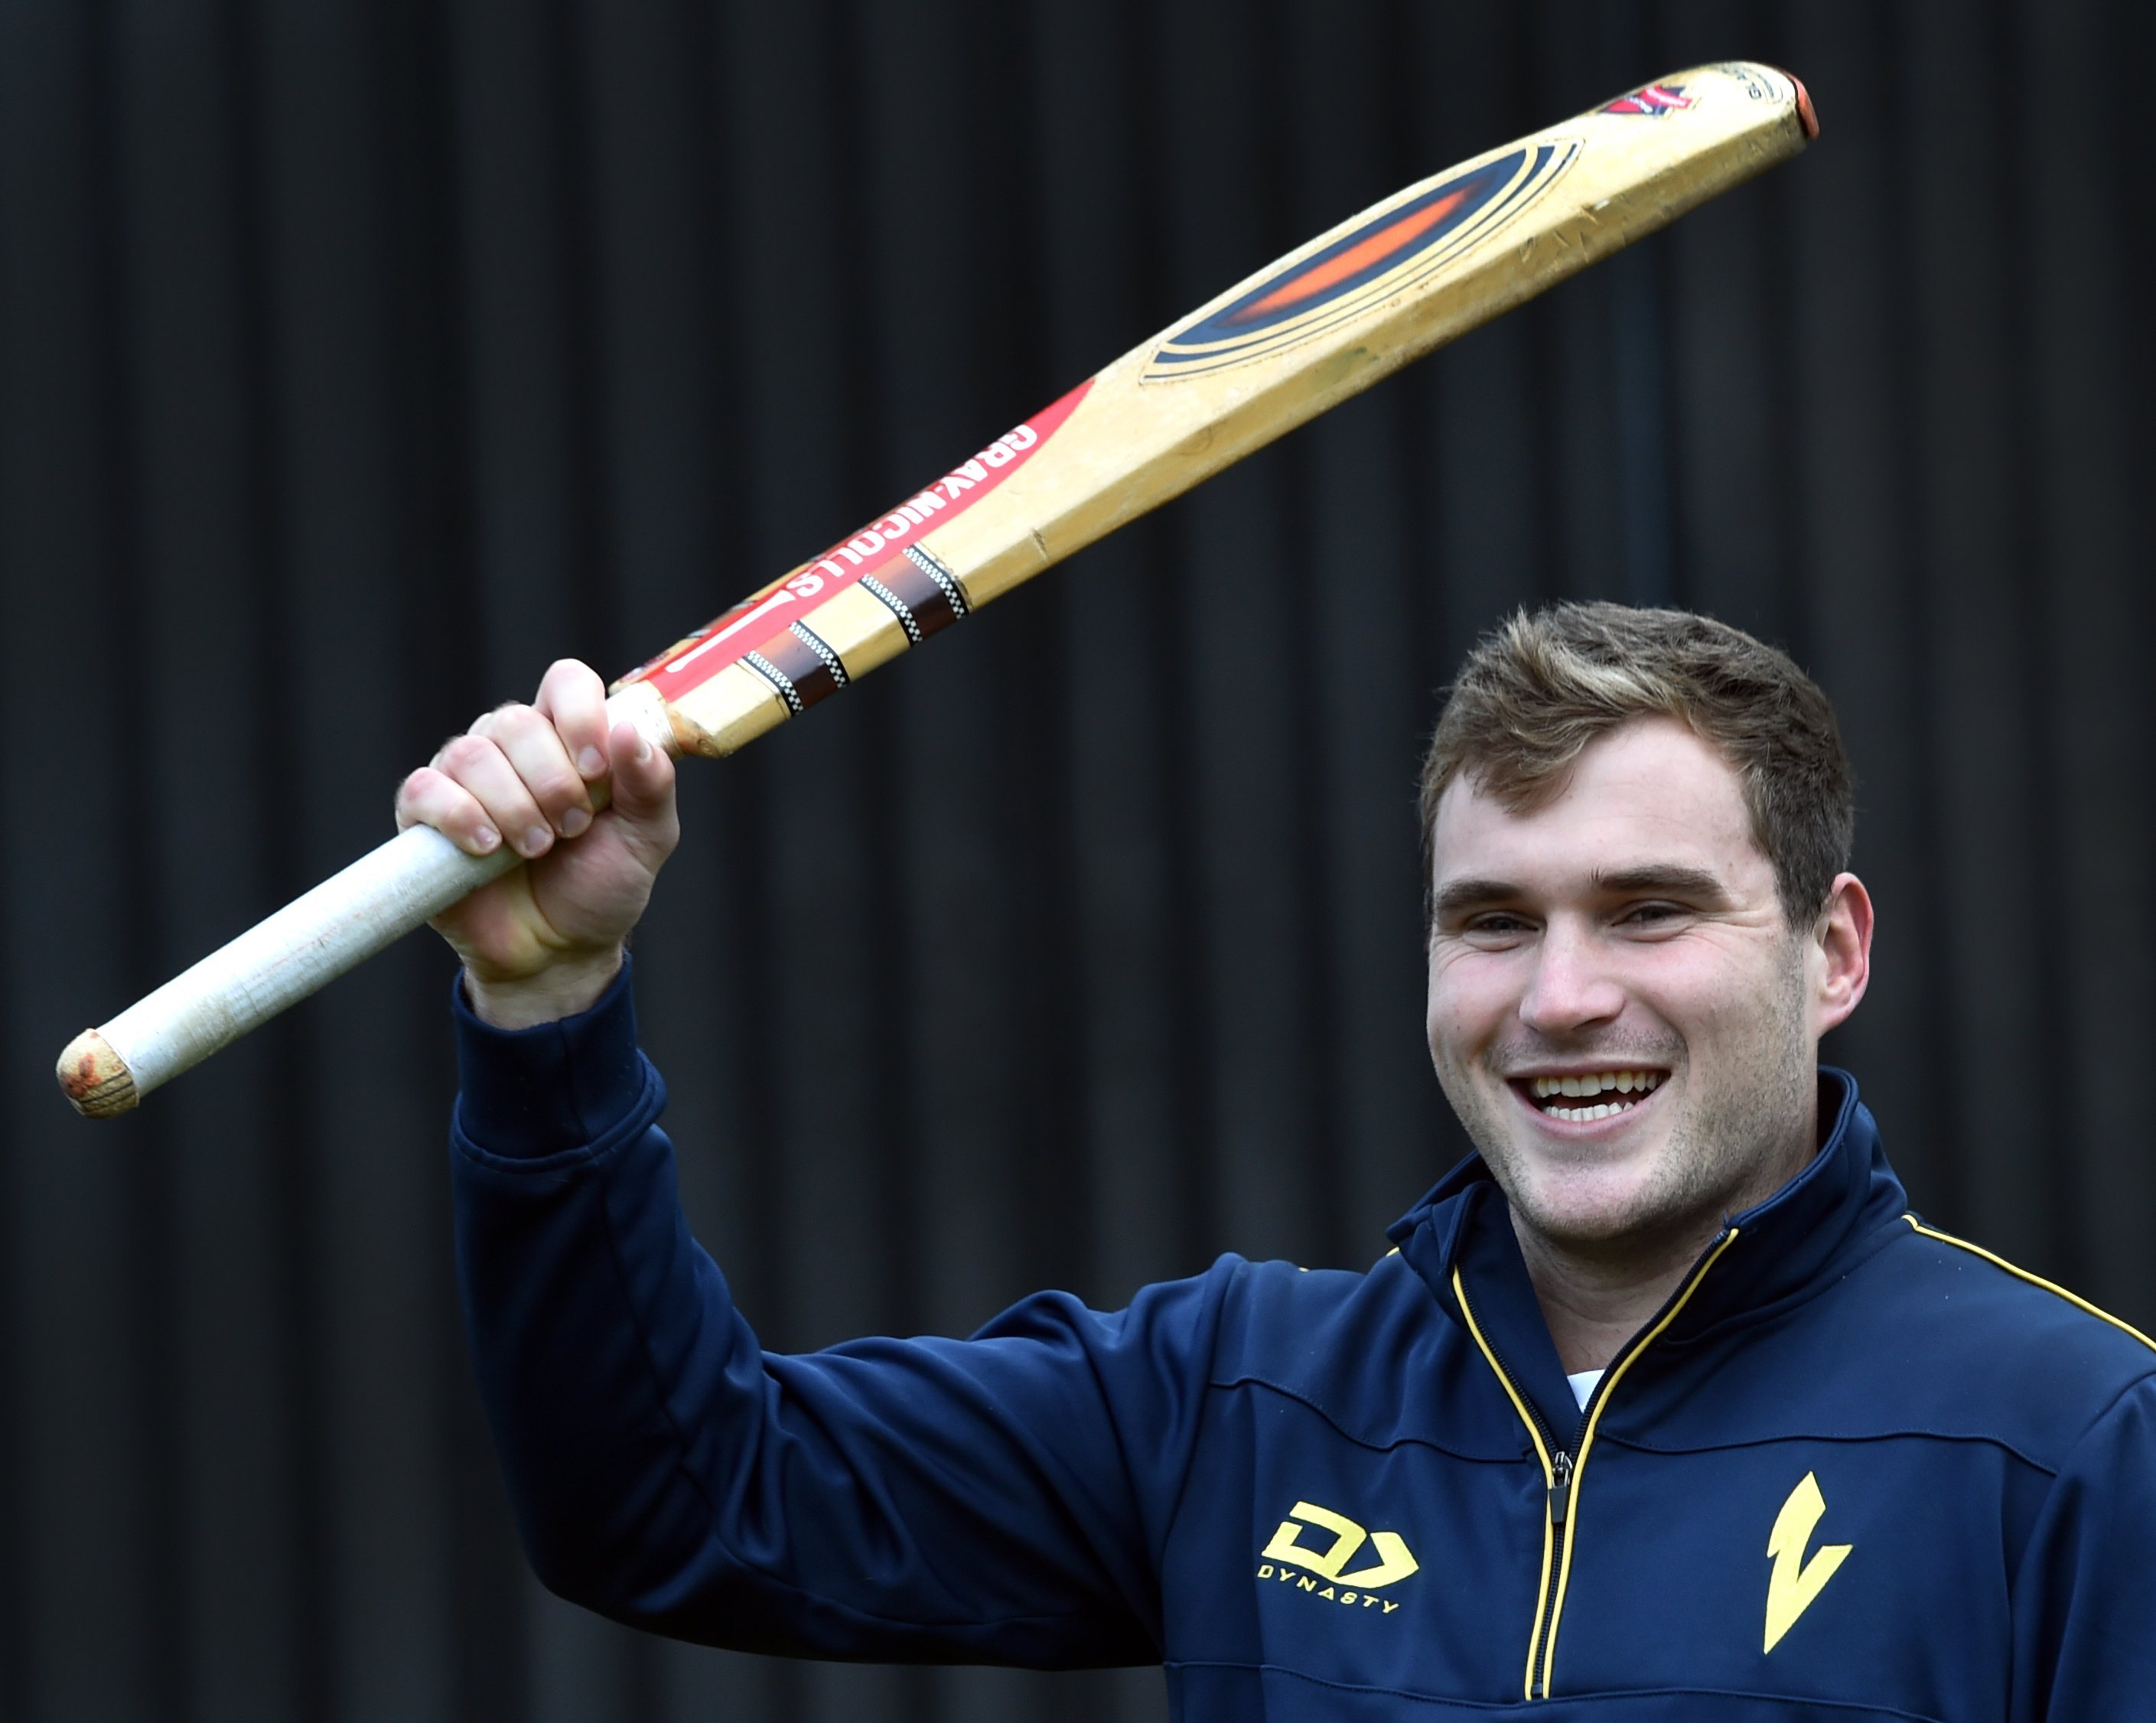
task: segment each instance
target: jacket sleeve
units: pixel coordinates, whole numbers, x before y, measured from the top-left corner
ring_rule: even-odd
[[[639,1053],[626,978],[583,1017],[511,1034],[485,1028],[459,1004],[462,1090],[451,1141],[459,1287],[480,1386],[529,1557],[550,1589],[616,1618],[675,1636],[746,1649],[886,1660],[986,1660],[1059,1668],[1159,1660],[1158,1562],[1195,1435],[1220,1306],[1236,1271],[1229,1261],[1196,1280],[1148,1289],[1127,1312],[1100,1314],[1053,1293],[1021,1302],[968,1340],[865,1341],[808,1356],[768,1355],[734,1306],[722,1274],[689,1233],[660,1115],[664,1087]]]
[[[2020,1723],[2113,1723],[2113,1720],[2149,1715],[2156,1702],[2156,1631],[2152,1631],[2151,1597],[2156,1596],[2156,1376],[2128,1387],[2082,1438],[2052,1485],[2023,1559],[2015,1589],[2015,1690],[2010,1715]]]

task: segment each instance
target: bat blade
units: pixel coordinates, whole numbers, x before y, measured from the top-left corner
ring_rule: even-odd
[[[676,751],[724,756],[1060,561],[1421,356],[1803,148],[1819,129],[1803,87],[1787,74],[1747,62],[1684,71],[1409,187],[1335,227],[1198,309],[835,546],[783,576],[614,685],[609,710]],[[296,1002],[515,864],[508,852],[475,859],[424,828],[403,833],[97,1028],[85,1031],[60,1056],[58,1078],[78,1111],[107,1117]]]
[[[837,546],[788,572],[615,685],[657,693],[683,751],[723,756],[1035,574],[1415,359],[1800,149],[1818,130],[1801,85],[1765,66],[1735,62],[1686,70],[1409,187],[1314,238],[1144,343]]]

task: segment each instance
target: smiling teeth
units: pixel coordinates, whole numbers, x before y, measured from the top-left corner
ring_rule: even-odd
[[[1661,1082],[1662,1072],[1623,1070],[1578,1075],[1537,1077],[1530,1080],[1532,1095],[1538,1100],[1558,1095],[1584,1098],[1609,1091],[1624,1094],[1651,1092]],[[1568,1117],[1602,1116],[1620,1109],[1606,1106],[1597,1109],[1550,1109],[1554,1116]]]

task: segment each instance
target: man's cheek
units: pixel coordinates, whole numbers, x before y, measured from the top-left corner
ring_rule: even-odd
[[[1504,975],[1481,953],[1439,958],[1432,966],[1427,993],[1426,1026],[1433,1043],[1441,1038],[1455,1046],[1473,1046],[1486,1039],[1506,1012],[1507,987]]]
[[[1432,1057],[1440,1074],[1450,1077],[1471,1064],[1481,1040],[1475,1033],[1472,1023],[1452,1002],[1433,1002],[1426,1020],[1426,1035]]]

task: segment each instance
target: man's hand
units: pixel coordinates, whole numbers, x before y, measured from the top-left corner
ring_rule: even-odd
[[[587,664],[562,659],[548,669],[532,705],[509,704],[484,715],[401,785],[395,805],[398,827],[429,823],[474,855],[489,854],[506,841],[527,863],[459,902],[432,923],[462,958],[470,999],[480,1018],[501,1028],[520,1028],[582,1011],[597,1000],[620,967],[625,936],[643,913],[659,871],[679,839],[673,762],[626,722],[608,731],[603,683]]]

